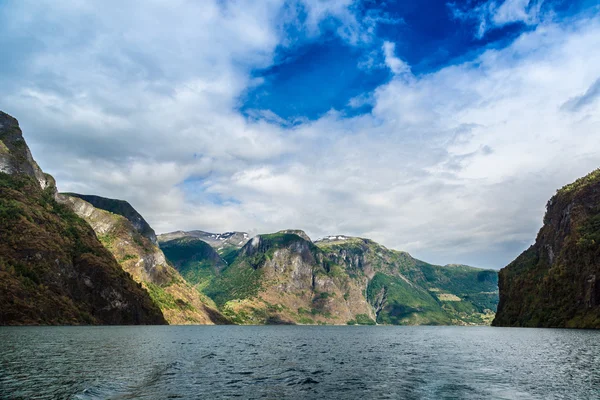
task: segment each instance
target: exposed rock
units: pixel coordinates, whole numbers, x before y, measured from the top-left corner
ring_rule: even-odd
[[[155,232],[140,214],[126,201],[113,199],[92,195],[85,195],[74,193],[65,193],[72,197],[77,197],[87,202],[95,207],[124,217],[131,222],[136,231],[150,240],[153,244],[157,245],[157,238]]]
[[[55,188],[54,179],[49,175],[44,173],[33,158],[31,153],[23,137],[17,120],[13,117],[1,111],[0,112],[0,171],[12,175],[23,175],[33,177],[39,184],[42,190],[48,188]]]
[[[135,209],[125,201],[104,198],[96,196],[75,195],[70,193],[57,195],[58,200],[69,207],[90,224],[105,247],[113,254],[124,270],[131,274],[134,279],[146,288],[155,302],[161,309],[169,324],[201,324],[228,323],[227,319],[220,314],[212,301],[193,288],[167,261],[161,249],[155,244],[156,238],[152,229]],[[93,199],[95,206],[83,199]]]

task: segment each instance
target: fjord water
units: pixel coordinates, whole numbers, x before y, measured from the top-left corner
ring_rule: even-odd
[[[137,326],[129,327],[0,327],[0,398],[75,399],[257,398],[430,399],[499,399],[600,398],[600,331],[473,327],[399,327],[385,326],[363,327],[307,326]]]

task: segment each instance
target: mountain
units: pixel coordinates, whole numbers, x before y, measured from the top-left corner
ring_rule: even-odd
[[[85,195],[73,193],[63,193],[66,195],[73,197],[77,197],[87,202],[96,208],[107,211],[111,213],[119,215],[127,219],[132,225],[136,232],[150,240],[153,244],[157,245],[157,238],[155,232],[140,214],[126,201],[113,199],[92,195]]]
[[[232,262],[218,268],[205,266],[214,264],[207,261],[195,276],[200,276],[202,290],[215,301],[225,315],[242,324],[376,324],[488,324],[493,317],[497,302],[497,275],[495,271],[487,271],[465,266],[436,266],[414,259],[407,253],[390,250],[370,240],[343,236],[330,237],[313,243],[303,231],[287,230],[272,234],[258,235],[246,243]],[[202,261],[199,250],[188,263],[189,269]],[[175,245],[179,258],[171,262],[184,263],[186,258],[180,246]],[[171,259],[172,253],[164,247],[167,258]],[[189,242],[190,246],[200,248],[196,242]]]
[[[157,240],[154,231],[138,212],[126,201],[72,193],[63,193],[58,195],[59,202],[66,205],[82,218],[89,223],[102,243],[114,256],[122,267],[126,271],[149,292],[152,299],[160,308],[169,324],[200,324],[229,323],[217,310],[212,301],[195,289],[167,262],[163,253],[157,245]]]
[[[350,275],[366,281],[367,300],[375,310],[377,322],[392,324],[488,324],[492,319],[498,302],[497,281],[497,271],[479,269],[464,265],[453,264],[444,266],[433,265],[414,258],[405,252],[388,249],[369,239],[341,236],[334,236],[317,241],[317,245],[334,264],[345,266]]]
[[[164,242],[160,241],[160,247],[168,259],[187,281],[198,289],[201,290],[210,284],[215,277],[228,265],[221,257],[213,247],[196,237],[182,237]]]
[[[549,200],[542,227],[537,236],[535,243],[506,267],[499,271],[500,302],[493,326],[553,327],[582,328],[600,328],[600,168],[586,176],[562,188]]]
[[[238,252],[249,240],[249,234],[242,232],[210,233],[198,230],[191,231],[178,231],[159,235],[158,239],[160,243],[163,242],[186,237],[190,237],[199,239],[208,244],[215,249],[225,262],[230,263],[236,256]]]
[[[99,241],[90,226],[69,209],[56,201],[57,194],[53,178],[42,171],[34,160],[21,132],[17,120],[0,111],[0,239],[0,325],[42,324],[165,324],[165,319],[146,291],[131,278]]]

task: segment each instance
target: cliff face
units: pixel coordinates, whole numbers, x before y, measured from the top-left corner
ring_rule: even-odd
[[[539,232],[535,243],[510,264],[499,272],[500,303],[493,325],[498,326],[555,327],[588,328],[600,328],[600,169],[559,190],[555,196],[548,202],[543,226]]]
[[[98,196],[73,193],[64,193],[67,195],[81,199],[98,209],[104,210],[121,216],[128,220],[136,231],[156,245],[157,243],[157,238],[155,232],[140,214],[126,201],[107,198]]]
[[[9,115],[0,111],[0,171],[9,175],[29,176],[37,181],[42,190],[48,188],[52,189],[55,185],[54,180],[50,175],[43,173],[43,172],[33,158],[29,149],[24,139],[20,128],[16,119]]]
[[[229,322],[216,309],[213,302],[190,285],[167,261],[162,251],[156,244],[156,237],[152,229],[138,212],[128,202],[95,196],[87,196],[70,193],[57,195],[58,201],[64,204],[89,223],[102,243],[114,256],[121,266],[126,271],[149,292],[152,299],[160,308],[165,317],[170,324],[212,324]],[[96,206],[84,199],[92,200]]]
[[[326,324],[379,324],[488,324],[493,316],[497,300],[497,275],[495,271],[486,271],[464,266],[434,266],[412,258],[408,253],[393,251],[366,239],[338,236],[312,243],[305,234],[294,230],[256,236],[243,247],[233,262],[216,272],[202,283],[202,290],[216,302],[223,312],[238,323],[253,324],[277,323]],[[171,252],[166,251],[167,258],[171,259]]]
[[[33,159],[15,119],[0,111],[0,227],[0,325],[34,324],[164,324],[165,320],[144,289],[133,280],[119,265],[114,258],[99,242],[90,226],[71,211],[56,201],[56,191],[53,178],[43,173]]]

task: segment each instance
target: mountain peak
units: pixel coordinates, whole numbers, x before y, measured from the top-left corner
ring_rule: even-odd
[[[312,242],[312,241],[308,235],[302,230],[294,229],[287,229],[276,232],[278,233],[294,234],[298,236],[310,242]]]
[[[241,248],[247,243],[250,238],[246,232],[233,231],[221,233],[212,233],[199,230],[194,230],[190,231],[177,231],[161,234],[157,237],[160,242],[164,242],[184,237],[194,237],[200,239],[219,251],[225,247]]]
[[[33,158],[29,148],[24,139],[17,119],[1,111],[0,112],[0,171],[12,175],[26,175],[35,178],[42,189],[55,186],[54,179],[49,175],[44,173]]]

